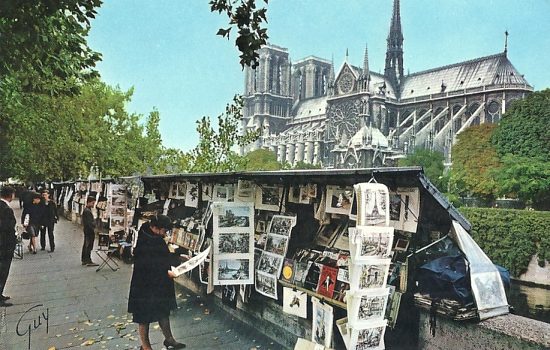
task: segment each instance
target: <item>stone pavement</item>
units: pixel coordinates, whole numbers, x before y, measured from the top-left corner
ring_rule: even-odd
[[[132,266],[119,261],[120,270],[113,272],[107,267],[97,273],[94,267],[81,266],[80,257],[83,238],[80,226],[62,218],[55,228],[56,249],[54,253],[49,253],[49,246],[35,255],[30,254],[26,248],[22,261],[14,258],[5,291],[12,299],[13,306],[0,309],[0,350],[49,349],[139,349],[139,338],[137,332],[137,325],[131,322],[131,315],[126,312]],[[176,339],[187,344],[187,349],[277,349],[281,347],[253,329],[241,323],[226,312],[205,299],[177,286],[176,291],[178,307],[171,316],[172,330]],[[151,325],[150,333],[153,349],[162,349],[163,336],[156,323]],[[12,206],[19,221],[20,212],[13,201]],[[93,253],[92,258],[99,263],[99,258]]]

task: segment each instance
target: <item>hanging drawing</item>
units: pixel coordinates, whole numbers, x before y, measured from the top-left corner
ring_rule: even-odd
[[[255,185],[253,181],[245,180],[238,180],[237,186],[237,190],[235,194],[235,201],[248,202],[254,202],[255,189]]]
[[[389,268],[391,261],[390,259],[378,259],[373,261],[369,261],[363,264],[352,264],[349,266],[350,272],[350,288],[352,291],[375,288],[382,288],[386,286],[386,284]]]
[[[375,183],[361,183],[354,186],[355,194],[357,198],[357,226],[389,226],[389,193],[386,185]]]
[[[294,290],[290,288],[283,287],[283,312],[303,318],[307,318],[307,294],[306,292]]]
[[[349,309],[348,316],[349,322],[351,326],[356,327],[364,326],[375,320],[382,320],[385,315],[389,292],[389,288],[384,288],[380,289],[376,289],[364,291],[357,291],[352,294],[348,295],[348,305]]]
[[[332,339],[333,321],[333,308],[326,303],[319,301],[319,299],[312,297],[313,314],[312,325],[312,341],[325,347],[330,348]]]
[[[349,215],[353,198],[353,187],[337,186],[326,185],[326,207],[325,211],[328,213],[332,213],[345,215]]]
[[[188,207],[198,208],[199,196],[199,187],[197,183],[187,182],[186,185],[185,206]]]
[[[356,246],[356,252],[354,257],[356,261],[362,261],[375,258],[385,258],[390,257],[393,242],[394,228],[392,227],[370,226],[357,227],[354,239]]]
[[[415,233],[417,229],[420,207],[420,192],[418,188],[414,187],[412,188],[399,188],[390,194],[390,225],[394,227],[397,230]]]
[[[273,186],[264,185],[260,186],[256,186],[256,195],[255,199],[256,209],[272,211],[279,211],[281,204],[282,198],[283,188],[279,186]]]
[[[349,349],[360,350],[380,350],[384,349],[384,345],[383,341],[385,332],[386,325],[386,321],[382,320],[383,321],[377,321],[371,325],[367,327],[363,328],[350,328],[350,340]]]

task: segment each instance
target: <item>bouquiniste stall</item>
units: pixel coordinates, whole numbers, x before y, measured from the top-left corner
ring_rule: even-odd
[[[410,337],[409,342],[414,344],[414,311],[424,307],[433,313],[459,320],[474,318],[482,319],[509,312],[500,273],[468,234],[471,224],[432,186],[420,167],[340,170],[318,170],[192,174],[178,174],[142,177],[144,188],[133,222],[138,226],[152,216],[162,213],[169,215],[176,225],[168,240],[173,250],[188,256],[192,260],[174,271],[182,275],[181,282],[220,296],[223,302],[241,313],[243,320],[254,324],[286,345],[298,349],[321,348],[382,349]],[[450,259],[454,264],[440,264]],[[292,321],[277,322],[284,318]]]

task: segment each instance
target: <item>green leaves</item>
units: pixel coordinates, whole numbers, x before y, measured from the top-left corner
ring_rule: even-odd
[[[267,22],[267,8],[256,8],[256,0],[211,0],[209,3],[212,12],[225,13],[229,20],[230,27],[226,29],[220,28],[216,34],[229,39],[231,27],[237,27],[238,31],[235,44],[241,53],[240,60],[242,67],[247,66],[254,68],[259,65],[259,57],[258,50],[267,43],[268,36],[266,28],[262,28],[262,24]],[[267,6],[268,0],[262,0]]]
[[[422,166],[426,175],[430,180],[441,192],[445,192],[447,190],[448,178],[444,173],[444,164],[443,166],[444,157],[441,152],[433,151],[426,149],[416,149],[414,153],[410,154],[405,158],[399,160],[399,166]]]

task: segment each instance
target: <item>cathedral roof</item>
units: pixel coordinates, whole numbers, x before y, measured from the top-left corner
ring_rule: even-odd
[[[321,96],[323,97],[305,99],[297,102],[292,114],[293,114],[295,119],[318,117],[325,115],[327,103],[327,96]]]
[[[451,92],[499,84],[506,84],[529,85],[523,76],[519,73],[508,59],[505,53],[501,53],[493,55],[479,58],[415,73],[405,76],[403,80],[401,99],[405,99],[434,94]]]
[[[361,146],[365,145],[365,141],[368,140],[368,144],[381,147],[388,148],[388,140],[379,129],[375,128],[370,128],[364,125],[350,140],[348,144],[355,147]]]

